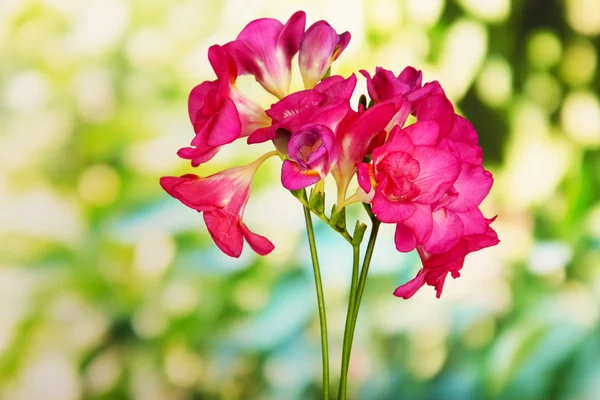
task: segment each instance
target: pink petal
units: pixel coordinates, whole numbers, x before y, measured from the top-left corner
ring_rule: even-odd
[[[384,129],[395,111],[392,104],[384,103],[372,107],[360,115],[345,132],[342,132],[341,145],[342,143],[343,161],[346,169],[353,169],[360,162],[364,159],[371,140]]]
[[[412,229],[407,226],[403,223],[398,223],[396,226],[394,240],[396,248],[399,252],[409,252],[413,250],[417,245],[417,239],[414,234]]]
[[[379,162],[389,154],[394,153],[406,153],[413,157],[415,148],[409,136],[397,125],[390,133],[387,141],[383,145],[372,152],[372,158],[376,167]]]
[[[399,81],[405,84],[412,90],[421,87],[422,83],[422,72],[410,66],[408,66],[399,74],[398,79]]]
[[[372,169],[372,165],[368,163],[359,163],[357,167],[357,177],[359,185],[364,191],[365,193],[369,193],[372,188],[371,179]]]
[[[478,138],[477,133],[470,122],[461,116],[456,115],[451,131],[449,132],[448,139],[453,141],[476,145],[478,144]]]
[[[454,183],[454,187],[458,194],[457,198],[451,203],[447,207],[453,211],[462,212],[475,208],[480,204],[490,191],[493,183],[493,178],[491,173],[487,171],[480,165],[475,165],[463,162],[460,174]]]
[[[420,175],[413,181],[421,190],[421,194],[414,199],[414,200],[424,204],[436,202],[447,192],[459,175],[460,171],[460,164],[457,158],[453,154],[433,147],[425,146],[416,146],[413,156],[419,163],[420,167]]]
[[[243,235],[240,226],[241,221],[238,215],[233,215],[222,210],[215,210],[217,211],[204,212],[203,216],[208,230],[216,245],[226,254],[236,258],[240,256],[243,248]]]
[[[326,95],[329,101],[337,98],[350,99],[354,91],[357,81],[356,75],[353,74],[345,80],[342,76],[333,75],[323,80],[313,89]]]
[[[268,254],[274,249],[274,245],[268,239],[263,236],[254,233],[249,230],[245,224],[241,222],[240,224],[244,238],[255,252],[263,256]]]
[[[275,138],[275,131],[273,131],[267,127],[263,128],[260,128],[256,130],[248,136],[247,143],[252,144],[262,143]]]
[[[225,98],[216,118],[213,128],[208,132],[207,141],[207,145],[214,147],[230,143],[240,137],[242,127],[240,119],[235,105],[231,99]]]
[[[415,204],[404,202],[392,202],[384,195],[379,191],[377,190],[372,202],[372,211],[379,221],[387,223],[396,223],[401,222],[413,215],[416,209]]]
[[[419,245],[425,243],[430,237],[433,227],[433,223],[432,210],[430,205],[424,205],[415,203],[415,212],[402,223],[411,230]]]
[[[417,275],[417,276],[408,282],[396,288],[393,294],[397,297],[408,299],[412,297],[425,283],[425,275],[421,269]]]
[[[321,180],[321,176],[318,171],[310,170],[301,170],[296,162],[289,160],[285,160],[282,165],[281,183],[287,190],[298,190],[309,186]]]
[[[421,122],[418,122],[406,127],[403,129],[408,135],[411,139],[412,143],[416,146],[420,145],[423,146],[435,146],[437,142],[439,132],[439,128],[438,124],[434,121],[425,121]]]
[[[219,82],[217,80],[213,81],[206,81],[200,84],[193,88],[189,95],[188,102],[188,108],[190,120],[193,125],[195,123],[197,114],[205,103],[205,99],[208,93],[213,90],[217,90],[219,86]]]
[[[237,67],[235,61],[232,56],[228,53],[226,49],[218,45],[214,45],[209,48],[208,55],[209,61],[221,85],[221,96],[228,96],[232,83],[234,83],[238,75]]]
[[[496,245],[500,242],[496,233],[492,228],[488,226],[486,230],[483,234],[467,237],[468,247],[468,251],[471,252],[478,251],[478,250]]]
[[[208,161],[214,157],[218,151],[219,151],[220,147],[211,147],[199,148],[188,147],[184,148],[181,148],[177,153],[178,156],[182,158],[191,160],[191,164],[194,168]]]
[[[277,47],[283,49],[288,59],[291,59],[298,52],[304,32],[306,20],[306,14],[302,11],[298,11],[291,16],[283,28],[278,38]]]
[[[305,17],[304,12],[298,12],[293,15],[285,26],[275,19],[267,18],[258,19],[249,23],[238,36],[236,40],[225,45],[226,50],[234,57],[241,74],[249,73],[255,76],[256,80],[268,91],[279,98],[285,97],[288,93],[291,76],[291,59],[297,51],[300,39],[304,31]]]
[[[419,101],[416,110],[417,121],[421,121],[432,120],[437,122],[439,126],[439,135],[440,139],[448,136],[452,128],[455,117],[454,108],[448,99],[443,95],[430,95]]]
[[[349,33],[345,32],[343,36],[337,34],[335,30],[325,21],[318,21],[311,26],[306,32],[302,38],[300,45],[299,56],[299,65],[302,78],[306,88],[313,88],[324,76],[332,63],[346,46],[349,40]]]
[[[449,211],[444,208],[433,213],[433,225],[431,234],[428,240],[424,244],[424,250],[428,252],[428,253],[437,254],[443,253],[449,250],[459,242],[463,234],[463,223],[456,213]]]
[[[463,231],[463,236],[480,235],[485,233],[488,227],[489,222],[483,215],[479,208],[475,208],[465,212],[461,212],[457,213],[457,214],[463,223],[464,228]]]

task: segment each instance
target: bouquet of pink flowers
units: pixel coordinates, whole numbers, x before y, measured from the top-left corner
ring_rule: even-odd
[[[264,18],[250,22],[234,40],[222,46],[214,45],[209,49],[208,57],[217,79],[200,83],[189,95],[189,113],[195,134],[190,146],[179,149],[178,156],[189,160],[194,167],[211,160],[221,147],[244,137],[249,145],[271,141],[275,148],[248,165],[233,167],[206,177],[189,174],[178,177],[162,177],[160,183],[167,192],[187,206],[201,212],[211,237],[223,252],[233,257],[241,255],[244,239],[259,255],[267,255],[275,247],[267,238],[251,231],[242,220],[255,172],[268,157],[277,156],[282,160],[281,183],[303,204],[317,290],[322,337],[324,398],[329,399],[329,376],[325,306],[311,216],[311,211],[344,237],[352,246],[354,258],[343,351],[339,398],[345,398],[349,359],[356,320],[380,223],[396,224],[394,243],[399,252],[417,250],[423,266],[414,278],[395,289],[394,295],[408,300],[425,284],[434,287],[439,298],[448,273],[457,279],[467,254],[499,243],[497,235],[490,225],[495,218],[484,218],[479,206],[490,190],[493,182],[492,174],[484,169],[476,131],[466,119],[457,115],[438,81],[422,84],[422,72],[408,66],[397,76],[391,71],[378,67],[373,76],[361,69],[367,81],[368,100],[363,94],[355,111],[349,103],[356,85],[356,76],[344,77],[330,74],[332,65],[349,43],[350,33],[338,34],[326,21],[318,21],[305,30],[305,13],[299,10],[284,24],[274,19]],[[238,90],[235,79],[244,74],[252,74],[263,88],[280,99],[266,110]],[[359,221],[352,233],[347,230],[345,208],[354,203],[363,203],[372,223],[364,259],[360,266],[360,248],[367,226]],[[336,202],[330,213],[324,210],[324,180],[329,174],[336,182]],[[296,54],[305,90],[290,93],[291,63]],[[354,193],[348,193],[352,179],[357,179],[358,187]],[[406,124],[411,115],[414,123]],[[304,190],[312,186],[309,194]]]

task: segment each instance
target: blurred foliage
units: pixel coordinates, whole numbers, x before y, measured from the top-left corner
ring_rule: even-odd
[[[1,399],[316,399],[320,389],[320,358],[316,304],[300,205],[279,186],[278,167],[270,161],[259,173],[245,217],[252,228],[274,240],[276,251],[260,259],[247,248],[239,260],[228,259],[214,247],[200,217],[160,191],[159,176],[192,172],[192,168],[174,154],[193,137],[186,106],[188,90],[203,80],[214,79],[205,53],[211,44],[229,42],[249,20],[269,15],[284,20],[296,9],[306,9],[310,22],[325,18],[339,31],[350,30],[353,40],[332,71],[344,75],[381,65],[398,73],[407,64],[423,69],[426,80],[438,79],[458,108],[477,128],[488,166],[497,181],[484,206],[486,215],[500,215],[494,224],[503,243],[470,256],[460,279],[447,282],[442,299],[426,288],[408,302],[394,298],[390,293],[418,270],[416,254],[401,255],[394,250],[389,229],[381,233],[357,328],[350,374],[350,391],[359,399],[600,399],[600,81],[598,77],[600,6],[597,0],[435,0],[311,1],[302,3],[269,1],[3,0],[0,4],[0,374]],[[327,227],[317,224],[328,310],[333,381],[338,373],[351,262],[350,248]],[[264,150],[239,143],[196,171],[202,175],[250,161]],[[254,82],[241,80],[242,89],[252,91]],[[350,210],[357,219],[361,209]]]

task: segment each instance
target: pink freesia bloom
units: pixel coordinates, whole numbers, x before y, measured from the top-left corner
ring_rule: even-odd
[[[271,252],[274,246],[268,239],[249,230],[242,220],[245,207],[248,201],[251,184],[256,171],[265,159],[276,154],[275,152],[270,152],[249,165],[227,169],[207,177],[200,177],[190,174],[179,177],[168,176],[161,178],[160,183],[164,190],[187,206],[203,213],[204,219],[209,232],[218,247],[226,254],[233,257],[239,257],[242,251],[244,238],[254,251],[261,255],[265,255]]]
[[[257,19],[251,22],[241,31],[236,40],[228,43],[224,46],[233,56],[241,74],[252,74],[263,87],[278,98],[283,98],[288,94],[291,77],[291,60],[298,51],[304,31],[306,17],[304,12],[299,11],[292,15],[285,25],[276,19],[268,18]]]
[[[478,207],[489,192],[493,183],[492,175],[481,166],[481,150],[477,143],[477,135],[471,124],[460,116],[455,116],[451,131],[448,137],[441,139],[437,148],[451,152],[460,161],[460,173],[452,185],[438,202],[431,205],[431,210],[426,211],[420,210],[406,220],[399,223],[396,230],[396,246],[399,251],[411,251],[417,244],[421,244],[426,252],[434,254],[443,253],[456,244],[465,235],[481,234],[485,230],[484,218]],[[462,143],[467,147],[459,147]],[[464,141],[458,143],[455,139]]]
[[[315,124],[309,124],[303,126],[291,134],[287,146],[288,159],[283,162],[281,180],[284,187],[289,190],[298,190],[309,186],[324,178],[329,173],[330,167],[337,161],[337,149],[335,140],[335,136],[332,130],[326,126]]]
[[[393,104],[386,103],[373,106],[367,110],[362,112],[349,111],[337,130],[337,140],[340,146],[339,159],[336,167],[331,171],[336,181],[338,194],[338,206],[343,202],[349,184],[356,171],[357,165],[362,162],[365,157],[375,145],[379,144],[385,135],[384,129],[395,112]]]
[[[416,214],[424,219],[418,225],[420,236],[427,237],[429,231],[432,204],[437,203],[453,184],[460,172],[459,160],[451,153],[434,147],[440,130],[435,122],[418,122],[402,130],[397,126],[393,129],[387,142],[373,151],[373,164],[359,168],[359,183],[364,191],[368,193],[374,185],[375,192],[372,202],[372,212],[382,222],[395,223],[402,222]]]
[[[408,299],[414,295],[420,288],[426,284],[435,288],[436,292],[436,297],[440,298],[447,274],[450,273],[453,278],[458,278],[466,255],[473,252],[498,244],[499,242],[496,232],[489,226],[494,219],[484,219],[485,229],[480,233],[467,235],[463,236],[460,240],[453,248],[442,254],[428,254],[420,245],[417,249],[423,264],[423,268],[418,272],[417,276],[405,284],[400,286],[394,291],[394,295],[401,298]]]
[[[367,71],[363,70],[360,71],[367,80],[367,89],[370,97],[375,104],[390,102],[396,106],[396,112],[385,129],[389,132],[395,125],[403,126],[409,115],[415,111],[416,101],[430,93],[429,90],[425,90],[421,87],[422,81],[422,73],[412,67],[406,67],[397,77],[390,71],[377,66],[375,75],[372,78]]]
[[[422,77],[421,72],[412,67],[406,67],[396,78],[392,72],[377,66],[375,75],[372,78],[367,71],[363,70],[359,71],[367,78],[367,88],[370,98],[376,103],[390,100],[399,95],[405,96],[417,89],[421,87]]]
[[[320,82],[315,88],[292,93],[273,105],[265,112],[272,120],[272,124],[268,127],[259,129],[249,136],[248,144],[259,143],[275,139],[278,131],[284,130],[292,133],[302,126],[309,123],[324,125],[335,132],[338,124],[350,110],[350,99],[356,84],[356,76],[352,75],[346,79],[340,76],[331,76]],[[286,150],[280,149],[284,154]]]
[[[326,75],[331,65],[339,56],[349,43],[351,37],[349,31],[338,35],[336,31],[325,21],[318,21],[308,28],[304,34],[300,43],[299,52],[299,62],[300,72],[306,89],[311,89]]]
[[[216,45],[209,48],[209,59],[218,79],[214,81],[206,81],[195,87],[189,95],[188,108],[190,118],[196,134],[189,147],[180,149],[178,155],[183,158],[191,160],[192,165],[196,166],[209,160],[216,154],[221,146],[230,143],[239,138],[247,136],[255,130],[261,127],[268,126],[269,120],[262,107],[242,95],[235,86],[235,81],[237,77],[237,68],[233,59],[222,47]]]

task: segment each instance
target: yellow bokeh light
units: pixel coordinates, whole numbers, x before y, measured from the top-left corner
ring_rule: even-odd
[[[561,58],[562,48],[562,44],[556,33],[548,30],[539,30],[530,36],[527,42],[527,53],[530,63],[534,66],[542,69],[551,67],[557,64]]]
[[[435,25],[439,19],[443,10],[445,1],[443,0],[405,0],[406,11],[406,15],[409,16],[409,21],[414,22],[427,27]]]
[[[566,0],[566,15],[569,25],[576,31],[585,35],[596,35],[600,34],[600,2],[596,0]]]
[[[512,94],[512,71],[509,64],[504,58],[496,57],[492,57],[484,65],[476,83],[476,88],[478,96],[487,104],[493,107],[504,105],[510,98]]]
[[[568,46],[565,51],[560,67],[560,72],[563,79],[572,86],[582,86],[591,82],[596,72],[597,62],[597,55],[596,50],[590,42],[584,39],[579,39]]]
[[[488,22],[498,22],[506,20],[510,13],[510,0],[458,0],[459,4],[468,12],[479,19]]]
[[[562,90],[561,85],[553,75],[543,72],[530,75],[525,82],[524,91],[529,99],[549,112],[555,111],[561,105]]]
[[[121,186],[120,176],[111,166],[100,164],[89,166],[79,177],[78,188],[79,194],[86,203],[96,206],[105,206],[114,202],[119,194]]]
[[[466,19],[461,19],[454,23],[448,30],[439,64],[440,78],[446,92],[452,99],[459,99],[465,94],[477,73],[485,58],[487,50],[487,32],[485,26],[477,22]]]
[[[600,145],[600,103],[595,95],[590,92],[575,92],[569,94],[564,101],[561,113],[561,123],[562,127],[567,134],[578,143],[589,146],[595,147]]]

